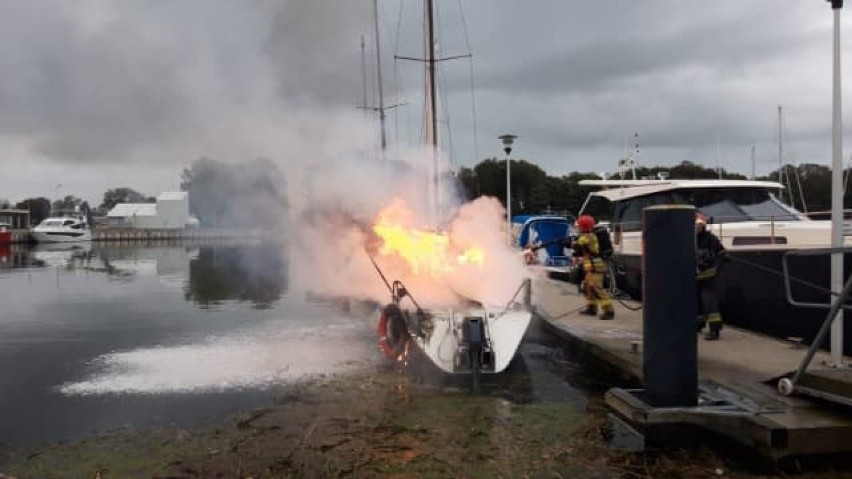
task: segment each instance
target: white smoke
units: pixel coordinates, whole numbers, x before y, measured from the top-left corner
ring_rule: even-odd
[[[297,286],[331,295],[349,296],[385,302],[391,297],[377,269],[377,265],[388,281],[401,280],[415,299],[424,306],[454,306],[462,299],[470,299],[489,305],[506,304],[527,274],[519,254],[507,245],[505,210],[494,198],[481,198],[462,205],[451,179],[441,180],[437,201],[433,193],[432,156],[426,151],[407,151],[394,155],[405,159],[382,163],[374,159],[352,158],[327,163],[308,183],[305,208],[294,210],[294,238],[297,245],[290,264]],[[473,246],[484,251],[484,265],[464,264],[446,275],[413,274],[409,266],[398,257],[375,254],[371,229],[379,211],[400,199],[411,213],[404,227],[449,234],[451,252],[460,252]],[[438,204],[443,212],[442,220],[436,220]],[[376,266],[372,263],[368,251],[372,251]],[[440,178],[451,177],[444,172]]]

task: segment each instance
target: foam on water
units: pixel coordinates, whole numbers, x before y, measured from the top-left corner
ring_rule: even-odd
[[[215,392],[228,390],[267,387],[321,374],[339,373],[362,367],[379,359],[373,343],[365,337],[363,328],[358,325],[334,325],[299,330],[266,328],[227,337],[211,338],[195,344],[146,348],[105,354],[92,361],[93,374],[85,380],[63,384],[58,390],[67,395],[85,395],[126,393],[147,394]]]

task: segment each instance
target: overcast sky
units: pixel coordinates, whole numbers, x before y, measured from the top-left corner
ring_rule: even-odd
[[[370,0],[38,0],[1,0],[0,5],[0,148],[3,157],[0,197],[16,201],[28,196],[75,194],[97,205],[107,187],[128,186],[149,194],[178,188],[181,169],[201,155],[230,162],[268,156],[290,172],[376,142],[375,119],[354,108],[362,102],[360,35],[367,34],[368,83],[375,84]],[[457,165],[471,166],[484,157],[501,154],[496,136],[507,131],[519,135],[514,155],[536,163],[553,175],[579,171],[612,172],[638,132],[642,165],[671,164],[684,160],[750,173],[752,144],[756,146],[758,174],[778,166],[777,106],[784,105],[785,162],[830,162],[832,13],[822,0],[719,0],[708,2],[614,0],[606,2],[551,0],[438,0],[440,55],[468,54],[465,25],[473,58],[473,83],[468,59],[450,61],[441,65],[442,146]],[[390,144],[406,147],[419,145],[422,128],[422,64],[393,60],[393,55],[422,56],[422,6],[414,0],[381,0],[380,6],[386,104],[405,103],[388,114]],[[852,13],[844,11],[844,73],[852,76]],[[852,128],[852,108],[846,107],[843,121]],[[369,104],[375,103],[375,86],[370,86]],[[476,107],[476,136],[474,132],[472,92]]]

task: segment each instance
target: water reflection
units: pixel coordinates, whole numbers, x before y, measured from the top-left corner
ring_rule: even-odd
[[[271,243],[261,243],[256,245],[236,247],[200,248],[198,255],[189,262],[189,280],[185,287],[185,298],[202,307],[208,307],[229,300],[245,301],[252,302],[256,308],[268,308],[278,300],[287,289],[287,278],[284,261],[278,245]]]
[[[110,281],[132,282],[140,278],[155,278],[161,283],[183,288],[185,299],[202,308],[209,308],[227,301],[251,302],[254,308],[264,309],[271,307],[287,291],[288,277],[281,246],[271,242],[260,242],[255,244],[221,245],[162,244],[158,245],[80,243],[65,243],[30,245],[6,245],[0,247],[0,273],[16,269],[50,268],[106,275]]]

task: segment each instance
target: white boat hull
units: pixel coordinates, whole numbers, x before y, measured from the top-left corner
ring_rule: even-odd
[[[459,310],[429,311],[431,325],[430,332],[422,336],[412,334],[413,344],[441,370],[447,373],[471,373],[471,369],[460,365],[458,354],[463,345],[463,329],[465,325],[465,318],[472,317],[482,318],[484,330],[493,359],[493,367],[480,369],[482,373],[500,373],[508,367],[514,357],[531,321],[532,313],[526,309],[508,309],[496,307]]]
[[[91,241],[91,232],[89,231],[77,232],[71,233],[63,231],[41,231],[33,230],[31,234],[35,241],[39,243],[51,243],[74,242]]]

